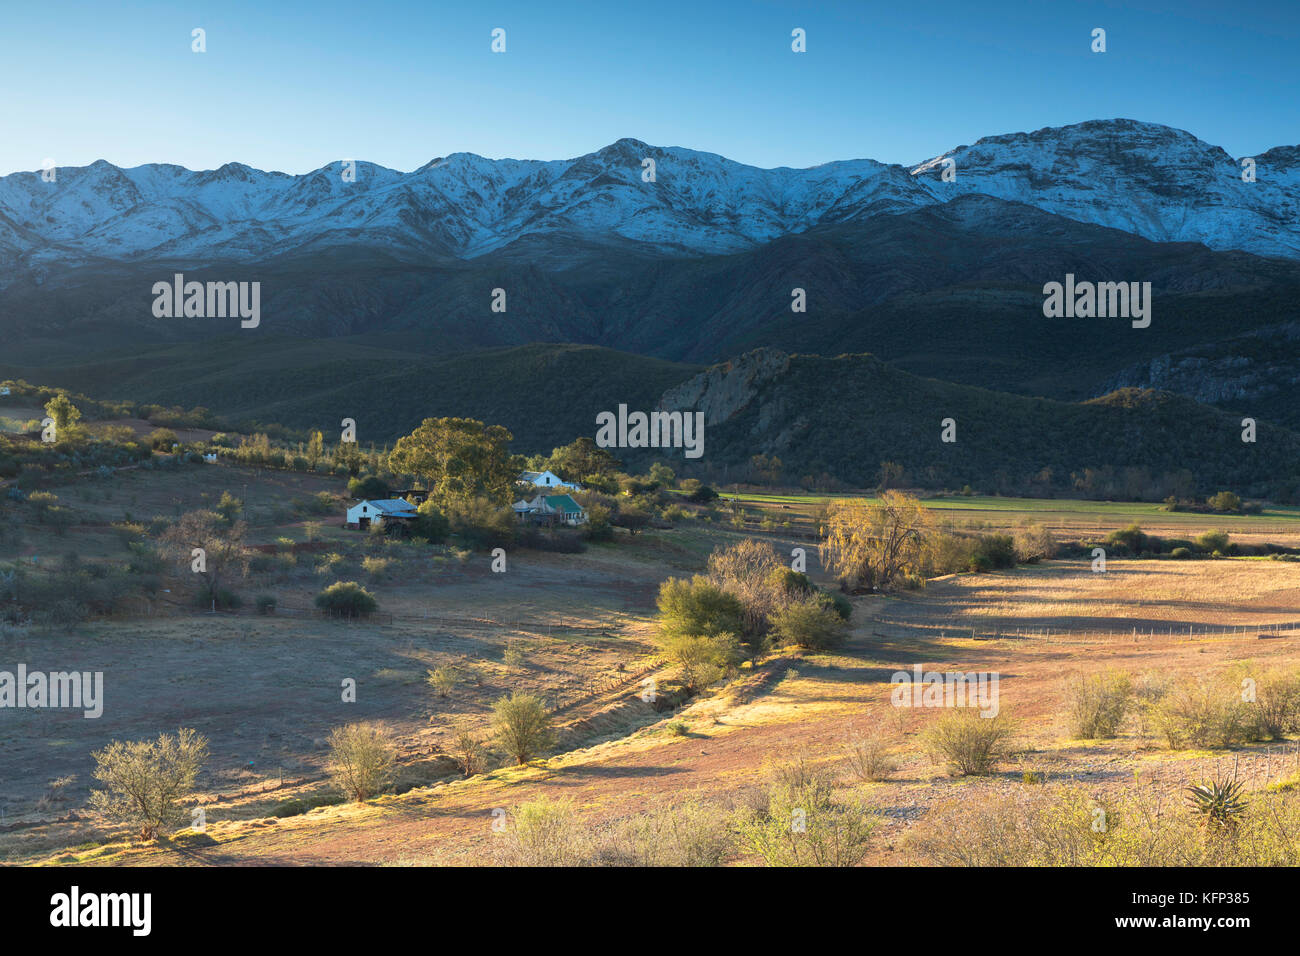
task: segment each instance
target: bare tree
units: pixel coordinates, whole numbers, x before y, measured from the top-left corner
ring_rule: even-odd
[[[234,521],[228,524],[225,518],[213,511],[197,510],[185,514],[161,535],[159,540],[162,550],[189,567],[197,575],[203,594],[208,601],[215,599],[222,584],[230,579],[244,576],[248,573],[249,559],[243,542],[247,527],[244,521]]]
[[[750,638],[767,632],[769,619],[785,598],[784,591],[773,579],[773,573],[783,566],[771,544],[750,538],[745,538],[727,548],[713,552],[708,559],[708,578],[715,585],[738,598],[743,606],[745,635]]]

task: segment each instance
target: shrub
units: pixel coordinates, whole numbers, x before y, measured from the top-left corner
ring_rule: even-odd
[[[329,792],[308,797],[288,800],[276,805],[270,812],[270,817],[283,818],[300,815],[318,807],[336,805],[343,802],[345,798],[336,793]]]
[[[314,602],[316,606],[334,616],[365,616],[375,611],[378,605],[376,599],[356,582],[338,581],[322,590],[316,597]]]
[[[383,500],[389,498],[391,494],[391,489],[388,483],[374,475],[368,475],[364,477],[356,477],[349,480],[347,487],[349,497],[355,499]]]
[[[1255,718],[1259,738],[1282,739],[1286,734],[1300,731],[1300,672],[1270,671],[1257,678],[1255,689]]]
[[[33,508],[38,523],[45,523],[47,518],[59,499],[52,492],[36,491],[27,496],[27,501]]]
[[[435,669],[427,669],[426,681],[440,697],[445,697],[460,683],[460,674],[453,666],[445,665]]]
[[[153,450],[170,451],[172,447],[177,441],[177,436],[175,432],[169,429],[163,428],[157,428],[145,436],[145,440]]]
[[[194,601],[197,607],[220,610],[235,610],[243,605],[243,601],[237,593],[225,588],[218,588],[210,593],[201,592],[194,595]]]
[[[1134,788],[1102,807],[1093,794],[1083,787],[1007,787],[969,792],[931,808],[905,837],[906,845],[930,865],[997,866],[1295,866],[1300,860],[1300,847],[1294,835],[1300,830],[1300,796],[1296,793],[1254,794],[1248,808],[1235,816],[1235,839],[1206,827],[1206,817],[1196,807],[1180,812],[1171,805],[1172,791]],[[1104,826],[1096,827],[1098,809],[1102,809]]]
[[[224,491],[217,505],[213,510],[228,524],[235,522],[243,512],[243,501],[236,498],[228,491]]]
[[[1131,683],[1127,675],[1117,673],[1080,676],[1070,680],[1067,691],[1070,709],[1069,716],[1071,733],[1078,739],[1115,738],[1129,708],[1132,692]]]
[[[582,533],[553,528],[546,530],[536,527],[526,527],[519,532],[517,539],[517,546],[545,552],[574,554],[586,551]]]
[[[319,561],[316,568],[317,572],[321,574],[337,573],[344,563],[344,556],[336,552],[331,552],[322,556]]]
[[[163,557],[154,549],[144,542],[140,541],[131,541],[126,545],[130,554],[127,567],[131,573],[141,575],[161,573],[165,563]]]
[[[1107,813],[1107,826],[1098,832],[1093,826],[1098,805],[1084,790],[1058,787],[1015,788],[969,793],[937,804],[905,836],[905,845],[929,865],[984,867],[1003,866],[1070,866],[1118,864],[1109,851],[1110,838],[1114,833],[1113,814]]]
[[[554,800],[543,797],[518,805],[510,814],[511,825],[501,839],[496,842],[498,865],[525,867],[543,867],[576,866],[589,862],[591,855],[590,837],[576,823],[571,802]]]
[[[1214,530],[1203,533],[1196,540],[1196,544],[1199,549],[1205,552],[1211,552],[1217,555],[1226,554],[1230,547],[1230,537],[1227,533],[1220,530]]]
[[[269,615],[275,612],[277,604],[277,600],[275,596],[267,594],[262,594],[255,597],[255,605],[259,614],[265,615]]]
[[[865,782],[876,782],[886,780],[896,768],[888,743],[884,736],[878,733],[870,733],[853,737],[849,743],[848,765],[852,773],[859,779]]]
[[[513,541],[518,528],[518,521],[510,507],[502,507],[485,497],[457,500],[448,507],[447,516],[451,531],[460,536],[463,542],[472,549],[487,549],[507,546]]]
[[[783,565],[770,572],[766,585],[775,591],[778,596],[778,603],[783,603],[793,598],[804,597],[817,593],[818,589],[805,573],[795,571]]]
[[[739,635],[744,629],[744,609],[739,599],[702,577],[698,576],[690,580],[672,578],[663,582],[658,593],[659,629],[662,636],[710,636],[724,634]]]
[[[845,622],[849,622],[852,616],[853,606],[850,600],[842,594],[834,592],[829,592],[828,596],[836,612]]]
[[[362,565],[364,571],[374,577],[382,577],[388,570],[392,563],[392,559],[381,557],[368,556],[363,558]]]
[[[1150,548],[1150,540],[1138,524],[1135,523],[1124,529],[1111,532],[1105,540],[1108,549],[1125,553],[1137,554]]]
[[[550,725],[550,717],[541,699],[535,695],[516,690],[511,696],[499,698],[493,706],[492,726],[498,746],[521,765],[527,762],[553,744],[554,738]]]
[[[307,499],[295,499],[292,503],[294,510],[302,514],[315,515],[334,515],[338,510],[338,503],[334,495],[323,491]]]
[[[470,777],[483,772],[487,769],[488,752],[476,729],[468,721],[461,721],[455,726],[453,739],[451,745],[451,754],[464,777]]]
[[[791,602],[776,612],[772,619],[773,631],[782,642],[813,650],[824,650],[834,647],[843,640],[846,630],[846,622],[837,611],[832,601],[818,596]]]
[[[680,667],[683,685],[689,692],[694,693],[715,683],[734,669],[741,659],[739,639],[733,634],[689,634],[671,633],[660,636],[659,647],[665,658]]]
[[[617,824],[597,853],[596,861],[601,865],[623,865],[647,867],[708,867],[722,865],[734,851],[734,841],[728,816],[719,806],[697,801],[688,801],[674,806],[656,808]]]
[[[610,517],[609,521],[615,527],[626,528],[631,536],[643,530],[650,524],[650,514],[643,509],[636,507],[622,507]]]
[[[1192,553],[1187,547],[1175,547],[1170,553],[1172,558],[1182,560],[1192,558]]]
[[[334,729],[329,736],[330,760],[330,775],[336,787],[346,796],[356,801],[363,801],[381,792],[390,782],[396,759],[396,746],[389,732],[380,724],[366,722],[349,724]]]
[[[872,813],[861,806],[840,804],[833,798],[834,788],[828,776],[797,764],[778,773],[768,788],[765,800],[758,806],[739,813],[736,826],[742,846],[759,856],[766,866],[852,866],[860,862],[869,848],[869,839],[876,826]]]
[[[945,761],[953,772],[959,775],[981,775],[990,773],[997,763],[1005,754],[1006,745],[1013,729],[1009,721],[1002,714],[992,717],[982,717],[977,709],[964,707],[951,709],[938,717],[926,730],[923,736],[923,744],[932,759]]]
[[[1201,817],[1207,827],[1223,830],[1236,831],[1248,808],[1248,802],[1244,796],[1244,782],[1235,779],[1220,777],[1215,780],[1186,788],[1187,801],[1192,811]]]
[[[583,536],[589,541],[608,541],[613,539],[614,535],[613,526],[611,522],[611,509],[603,505],[591,505],[588,510],[588,521],[583,527]]]
[[[1176,750],[1192,747],[1226,747],[1246,739],[1254,716],[1233,687],[1220,680],[1192,676],[1175,682],[1152,707],[1152,721],[1156,729],[1166,740],[1169,747]]]
[[[1242,503],[1240,497],[1229,491],[1222,491],[1207,499],[1207,505],[1216,512],[1228,512],[1235,513],[1242,511]]]
[[[438,508],[432,500],[426,500],[417,507],[417,517],[411,524],[411,531],[414,536],[422,538],[432,543],[438,543],[444,541],[450,532],[450,522]]]
[[[1013,543],[1015,561],[1019,563],[1031,563],[1052,558],[1056,551],[1055,541],[1050,531],[1040,525],[1031,525],[1020,529],[1015,532]]]
[[[207,740],[192,729],[181,728],[175,736],[161,734],[156,741],[129,742],[113,741],[104,749],[92,754],[96,764],[94,776],[106,789],[92,791],[90,805],[110,819],[134,826],[143,840],[155,839],[162,828],[177,825],[188,818],[180,802],[192,794],[196,777],[207,756]]]
[[[695,801],[659,808],[621,820],[602,831],[584,828],[577,819],[571,802],[540,798],[514,807],[509,816],[510,826],[494,843],[495,862],[499,865],[522,866],[640,866],[673,867],[718,866],[733,853],[734,844],[729,815],[716,805]]]
[[[1016,562],[1014,542],[1010,535],[1000,534],[983,535],[977,540],[969,560],[969,571],[977,572],[1014,567]]]
[[[945,533],[935,533],[927,536],[924,542],[921,566],[923,574],[927,576],[938,576],[969,570],[976,544],[974,537]]]

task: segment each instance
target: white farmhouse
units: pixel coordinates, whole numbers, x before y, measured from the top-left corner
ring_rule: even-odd
[[[346,510],[346,527],[366,529],[375,521],[398,520],[411,520],[419,516],[415,506],[402,499],[386,499],[382,500],[364,500]]]
[[[583,489],[576,483],[565,481],[549,470],[540,472],[525,471],[516,479],[520,483],[527,483],[539,488],[554,488],[579,491]]]

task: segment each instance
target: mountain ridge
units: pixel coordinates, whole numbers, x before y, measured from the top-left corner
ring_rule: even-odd
[[[911,167],[868,159],[837,160],[805,168],[760,168],[685,147],[658,147],[627,137],[585,155],[562,160],[492,160],[464,151],[436,158],[408,173],[356,160],[356,182],[344,182],[344,160],[299,175],[259,170],[235,161],[201,172],[163,163],[121,168],[101,159],[85,167],[56,168],[55,182],[44,182],[39,171],[0,176],[0,250],[25,267],[41,270],[104,259],[255,260],[329,246],[366,245],[413,257],[476,258],[530,237],[564,236],[599,241],[632,241],[661,256],[733,253],[825,225],[939,204],[970,192],[1023,203],[1082,222],[1111,226],[1156,241],[1197,241],[1215,249],[1238,249],[1262,255],[1300,258],[1300,147],[1279,145],[1256,155],[1257,182],[1242,183],[1239,159],[1181,129],[1127,119],[1110,119],[986,137]],[[655,160],[655,182],[642,181],[644,159]],[[943,181],[944,159],[956,162],[954,181]]]

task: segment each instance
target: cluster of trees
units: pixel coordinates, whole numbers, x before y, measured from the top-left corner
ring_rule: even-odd
[[[777,643],[819,650],[834,646],[845,634],[852,607],[842,597],[821,592],[804,574],[784,566],[769,543],[745,539],[710,555],[706,573],[689,579],[671,578],[662,583],[658,597],[658,645],[663,655],[679,667],[684,688],[692,694],[733,672],[746,657],[757,662]]]
[[[20,379],[0,381],[0,385],[9,388],[9,400],[15,403],[34,404],[47,407],[49,402],[61,396],[66,400],[73,401],[92,418],[98,420],[113,418],[140,418],[161,426],[196,428],[220,428],[220,423],[206,407],[198,406],[187,410],[181,407],[113,400],[99,400],[61,388],[34,385]]]
[[[15,479],[19,488],[29,488],[48,476],[78,472],[95,468],[121,466],[148,459],[152,453],[149,443],[138,440],[133,430],[124,426],[88,425],[83,422],[81,410],[65,391],[51,393],[44,406],[45,418],[53,421],[53,441],[13,441],[0,436],[0,479]],[[32,420],[23,425],[29,436],[44,435],[42,420]]]
[[[1193,539],[1163,537],[1145,532],[1139,524],[1135,523],[1125,528],[1111,532],[1100,542],[1110,553],[1147,558],[1165,555],[1174,558],[1256,556],[1288,557],[1300,554],[1300,549],[1269,543],[1255,545],[1232,542],[1229,533],[1217,529],[1204,532]]]
[[[851,591],[880,590],[920,586],[926,578],[961,571],[981,572],[1052,557],[1056,546],[1049,532],[1038,526],[1025,526],[1012,535],[965,533],[941,530],[932,514],[916,497],[890,489],[877,500],[847,499],[831,502],[822,521],[823,540],[821,548],[822,565],[839,579],[843,588]]]
[[[1181,499],[1176,496],[1170,496],[1165,499],[1162,508],[1167,511],[1174,512],[1214,513],[1219,514],[1258,514],[1262,512],[1262,504],[1255,502],[1245,503],[1236,493],[1224,490],[1210,496],[1203,501],[1196,499]]]
[[[238,444],[232,444],[232,439],[224,433],[213,434],[211,443],[219,453],[240,463],[259,467],[332,474],[339,476],[356,476],[364,470],[378,471],[382,469],[388,453],[386,448],[378,451],[372,445],[365,451],[355,442],[339,442],[331,446],[325,443],[322,431],[313,431],[306,443],[298,442],[296,446],[274,443],[268,432],[262,431],[240,437]]]

